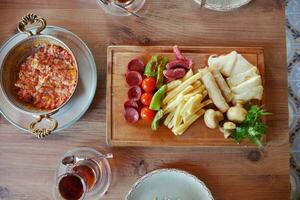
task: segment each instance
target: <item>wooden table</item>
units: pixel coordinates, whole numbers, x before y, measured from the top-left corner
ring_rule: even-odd
[[[288,128],[287,89],[287,69],[286,65],[284,1],[276,0],[255,0],[247,6],[232,12],[224,13],[201,9],[191,0],[185,1],[175,0],[169,1],[147,0],[147,6],[139,13],[147,18],[139,21],[132,17],[115,17],[105,14],[97,4],[95,0],[0,0],[0,42],[4,43],[10,36],[16,32],[16,25],[20,18],[29,12],[33,12],[45,17],[50,25],[62,26],[79,35],[89,46],[95,57],[98,70],[98,88],[93,102],[87,113],[74,125],[68,129],[42,140],[35,138],[31,135],[19,130],[9,123],[2,117],[0,121],[0,199],[51,199],[51,189],[53,185],[54,173],[59,157],[66,151],[75,147],[88,146],[104,152],[113,152],[116,158],[111,161],[113,172],[113,180],[109,191],[104,199],[122,199],[136,179],[148,172],[155,169],[168,167],[186,170],[194,174],[204,181],[211,190],[216,199],[229,200],[237,199],[266,200],[282,200],[289,199],[290,192],[289,177],[289,151]],[[230,149],[210,148],[188,149],[138,148],[112,148],[105,145],[106,115],[105,111],[106,47],[111,44],[146,45],[192,45],[261,46],[265,48],[266,78],[266,84],[272,87],[266,95],[267,101],[266,106],[274,115],[270,117],[268,123],[270,127],[268,137],[270,141],[265,149],[261,151],[253,149]]]

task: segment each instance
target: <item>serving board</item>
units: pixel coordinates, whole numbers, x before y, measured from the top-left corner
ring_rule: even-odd
[[[157,54],[167,56],[170,60],[175,59],[172,48],[172,46],[109,46],[107,50],[107,109],[107,144],[114,146],[140,146],[151,147],[155,146],[168,147],[200,147],[217,146],[240,147],[253,147],[256,145],[246,142],[237,145],[232,139],[225,139],[222,133],[217,129],[208,129],[205,125],[202,117],[192,124],[186,132],[180,136],[175,136],[168,128],[163,125],[156,131],[152,131],[149,123],[141,120],[133,124],[126,122],[123,115],[124,108],[123,104],[128,99],[127,92],[129,88],[126,82],[125,77],[128,62],[132,59],[139,57],[144,59],[145,63],[150,59],[151,55]],[[257,47],[208,47],[186,46],[180,46],[179,48],[185,56],[192,59],[194,63],[194,71],[207,65],[207,60],[210,55],[217,54],[217,55],[229,53],[234,50],[243,55],[249,62],[258,67],[264,85],[264,59],[263,48]],[[266,143],[266,137],[262,141]],[[265,91],[268,88],[264,87]]]

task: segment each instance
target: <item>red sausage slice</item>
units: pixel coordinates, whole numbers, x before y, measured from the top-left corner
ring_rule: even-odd
[[[165,70],[163,72],[164,76],[168,79],[176,79],[181,78],[185,75],[186,71],[184,68],[177,68],[173,69]]]
[[[177,60],[182,60],[187,62],[190,69],[192,67],[193,63],[191,59],[188,59],[184,56],[183,55],[177,45],[176,44],[173,48],[173,51]]]
[[[179,67],[181,68],[190,69],[191,66],[190,65],[189,60],[175,60],[170,62],[166,65],[166,69],[170,69],[179,68]]]
[[[128,64],[128,71],[136,71],[142,74],[143,74],[145,66],[145,65],[142,59],[135,59],[131,60]]]
[[[128,97],[130,100],[137,101],[140,99],[142,92],[141,88],[138,86],[133,86],[129,88],[128,93]]]
[[[141,84],[142,82],[142,77],[140,73],[135,71],[128,71],[126,75],[126,82],[127,82],[129,86],[136,86]]]
[[[175,81],[175,78],[165,77],[165,83],[168,83],[173,81],[174,79]]]
[[[132,107],[130,108],[133,108],[138,109],[139,107],[138,103],[136,101],[132,100],[127,100],[124,104],[124,109]]]
[[[132,123],[133,123],[139,120],[139,114],[137,110],[135,108],[129,107],[130,108],[126,108],[124,111],[124,117],[127,122]]]
[[[176,44],[173,48],[173,51],[177,60],[186,60],[188,59],[184,56],[183,55],[177,45]]]

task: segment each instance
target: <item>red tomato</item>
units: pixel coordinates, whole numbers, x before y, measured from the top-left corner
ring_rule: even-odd
[[[152,77],[149,77],[145,78],[142,82],[142,86],[143,90],[147,92],[151,92],[155,89],[156,85],[156,79]]]
[[[143,93],[140,99],[141,101],[144,105],[149,106],[151,102],[152,98],[153,95],[151,93],[147,92],[146,92],[144,93]]]
[[[156,112],[150,109],[148,108],[150,107],[143,107],[141,111],[141,118],[147,121],[151,122],[153,119],[156,113]]]

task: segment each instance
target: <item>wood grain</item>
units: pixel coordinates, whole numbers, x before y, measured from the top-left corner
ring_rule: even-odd
[[[40,140],[12,126],[1,116],[0,125],[0,199],[44,200],[52,199],[51,194],[55,169],[58,160],[64,152],[75,147],[86,146],[105,152],[113,152],[115,158],[111,162],[113,173],[113,181],[110,189],[103,199],[112,200],[122,200],[132,184],[142,175],[155,169],[167,167],[173,167],[189,171],[204,181],[211,190],[216,200],[282,200],[289,199],[290,192],[289,175],[288,111],[287,106],[287,76],[285,38],[284,0],[254,0],[247,6],[227,13],[211,11],[199,8],[192,0],[185,1],[175,0],[169,1],[149,0],[139,14],[145,16],[143,20],[127,17],[121,18],[108,15],[102,11],[95,0],[26,0],[0,0],[0,43],[4,43],[10,36],[16,32],[16,26],[21,17],[29,12],[33,12],[45,17],[49,25],[61,26],[75,33],[85,41],[94,55],[98,70],[98,86],[94,100],[89,110],[78,122],[68,129],[52,135],[44,140]],[[264,47],[266,84],[273,86],[266,94],[267,107],[273,113],[268,122],[270,126],[269,142],[266,148],[261,151],[254,149],[225,149],[221,151],[215,148],[203,149],[187,149],[141,148],[137,147],[115,148],[108,147],[105,142],[106,124],[106,47],[111,44],[122,45],[164,45],[168,46],[176,44],[183,46],[195,45],[200,46],[259,46]],[[250,155],[260,155],[256,160]]]
[[[198,120],[181,136],[175,136],[166,126],[161,126],[159,130],[155,132],[150,129],[150,124],[140,119],[137,123],[132,124],[125,122],[123,114],[123,103],[128,99],[127,95],[128,87],[125,78],[127,70],[127,65],[130,60],[134,58],[141,58],[146,62],[150,59],[151,55],[159,55],[166,56],[173,61],[175,57],[171,46],[109,46],[107,60],[107,101],[106,105],[107,111],[107,141],[109,145],[116,146],[138,146],[151,147],[155,146],[168,147],[207,147],[211,146],[222,147],[254,147],[255,145],[246,141],[240,144],[237,144],[231,140],[225,139],[222,133],[217,129],[210,129],[206,127],[202,117]],[[187,57],[193,60],[194,64],[193,69],[194,73],[200,68],[207,66],[207,60],[210,55],[221,55],[236,51],[244,56],[252,65],[257,66],[264,82],[264,60],[263,49],[258,47],[208,47],[186,46],[179,46],[181,52]],[[271,86],[265,85],[264,89],[266,93]]]

